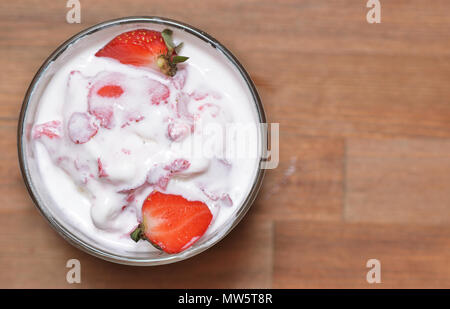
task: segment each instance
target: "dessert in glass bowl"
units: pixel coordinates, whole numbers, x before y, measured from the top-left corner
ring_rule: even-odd
[[[22,171],[29,190],[38,207],[57,230],[77,246],[97,256],[120,263],[147,265],[169,263],[189,257],[211,246],[227,234],[243,216],[256,195],[262,176],[259,166],[263,150],[262,135],[257,124],[266,121],[256,90],[244,69],[222,45],[199,30],[174,21],[153,17],[135,17],[106,22],[86,30],[62,45],[45,63],[34,79],[25,99],[19,125],[19,148]],[[232,128],[239,124],[254,124],[257,132],[246,145],[246,155],[238,156],[229,149],[243,132]]]

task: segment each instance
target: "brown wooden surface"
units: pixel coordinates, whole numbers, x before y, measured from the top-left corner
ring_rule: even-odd
[[[227,287],[277,288],[314,287],[450,287],[450,53],[450,2],[446,0],[422,1],[382,1],[382,24],[367,24],[365,1],[343,0],[288,0],[212,1],[82,0],[82,24],[67,24],[65,1],[0,0],[0,287],[121,287]],[[16,149],[16,125],[23,96],[34,74],[49,53],[68,37],[89,26],[105,20],[130,15],[158,15],[180,20],[205,30],[227,46],[242,62],[253,78],[260,92],[269,120],[281,123],[280,168],[268,172],[261,193],[247,216],[229,236],[212,249],[187,261],[168,266],[140,268],[112,264],[92,257],[72,247],[54,232],[35,209],[24,187],[18,168]],[[65,263],[70,258],[80,259],[82,266],[82,284],[67,285]],[[380,259],[382,267],[382,285],[369,285],[366,281],[366,261],[372,258]]]

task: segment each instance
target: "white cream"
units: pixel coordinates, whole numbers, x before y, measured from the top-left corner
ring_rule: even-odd
[[[250,155],[245,158],[223,158],[224,147],[217,143],[217,136],[211,133],[230,124],[237,123],[245,124],[258,122],[255,104],[242,77],[223,55],[205,42],[179,30],[174,31],[174,41],[184,41],[182,54],[190,57],[186,64],[179,65],[179,71],[174,79],[168,78],[153,70],[124,65],[112,59],[95,57],[94,54],[116,35],[129,29],[120,28],[113,36],[110,28],[104,36],[96,34],[96,39],[87,43],[76,43],[68,49],[78,49],[55,74],[47,86],[40,100],[34,130],[41,124],[58,120],[62,126],[61,138],[36,137],[35,150],[40,172],[50,195],[70,226],[78,232],[114,250],[141,251],[157,250],[145,241],[134,243],[128,235],[139,224],[142,203],[146,196],[155,189],[163,192],[181,195],[190,200],[200,200],[207,204],[213,214],[213,221],[208,229],[207,235],[221,228],[242,205],[255,179],[258,167],[258,152],[257,143],[250,145]],[[103,98],[96,93],[103,85],[119,84],[125,92],[116,98]],[[211,135],[206,134],[201,128],[209,128]],[[105,117],[112,107],[113,117]],[[152,102],[155,92],[158,97]],[[136,25],[135,29],[144,28]]]

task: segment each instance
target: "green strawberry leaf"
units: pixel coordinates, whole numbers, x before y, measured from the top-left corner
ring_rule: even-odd
[[[184,62],[189,59],[189,57],[181,56],[177,56],[179,55],[175,56],[174,56],[172,60],[173,63],[175,64],[179,63]]]
[[[161,32],[161,34],[162,36],[166,45],[170,52],[171,53],[175,47],[175,44],[173,43],[172,36],[172,30],[168,29],[166,29]]]
[[[131,239],[137,242],[141,239],[143,238],[143,228],[141,224],[130,234]]]
[[[182,42],[178,44],[174,49],[177,54],[181,51],[181,49],[183,46],[183,42]]]

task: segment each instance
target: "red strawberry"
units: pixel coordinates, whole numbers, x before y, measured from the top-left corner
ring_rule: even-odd
[[[94,55],[96,56],[112,58],[117,60],[124,64],[136,66],[141,66],[154,67],[159,69],[165,74],[169,76],[175,76],[177,69],[176,64],[186,61],[188,57],[178,56],[177,53],[182,44],[175,46],[171,37],[173,31],[166,29],[162,32],[144,29],[138,29],[120,34],[108,43]]]
[[[199,201],[190,201],[178,195],[166,194],[157,191],[153,191],[147,198],[143,204],[142,209],[143,222],[130,234],[131,238],[136,242],[141,239],[148,240],[156,247],[168,253],[178,253],[188,248],[200,238],[206,231],[212,219],[212,215],[207,205]]]
[[[124,92],[121,86],[115,85],[106,85],[98,89],[97,94],[102,97],[115,98],[116,98],[120,97],[123,93]]]

